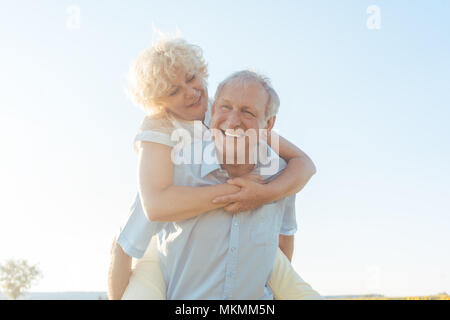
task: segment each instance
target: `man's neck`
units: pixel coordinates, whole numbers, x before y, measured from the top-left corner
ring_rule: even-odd
[[[255,165],[253,164],[222,164],[221,167],[225,170],[226,170],[230,178],[235,178],[249,173],[253,170]]]

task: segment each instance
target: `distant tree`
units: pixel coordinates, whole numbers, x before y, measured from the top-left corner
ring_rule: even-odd
[[[27,290],[43,275],[36,265],[29,265],[27,261],[22,259],[18,260],[9,259],[5,263],[0,265],[0,286],[3,290],[4,294],[10,299],[15,300]]]

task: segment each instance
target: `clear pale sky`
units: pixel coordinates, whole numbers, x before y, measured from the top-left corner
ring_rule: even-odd
[[[3,1],[0,12],[0,262],[10,258],[24,258],[39,265],[45,275],[33,291],[106,291],[110,246],[113,236],[127,216],[136,190],[136,159],[131,144],[144,113],[128,101],[124,93],[125,74],[132,59],[152,42],[152,24],[162,31],[173,32],[178,28],[187,40],[202,47],[209,66],[209,90],[212,97],[218,83],[231,72],[250,67],[269,75],[282,100],[276,126],[278,132],[302,148],[315,162],[318,172],[297,198],[298,230],[293,264],[302,277],[323,295],[378,293],[393,296],[450,292],[450,251],[449,247],[450,203],[450,89],[450,1],[325,1],[247,1],[229,3],[225,1],[39,1]],[[380,29],[368,29],[366,8],[376,4],[380,10]],[[68,8],[73,5],[80,9],[79,29],[73,14]]]

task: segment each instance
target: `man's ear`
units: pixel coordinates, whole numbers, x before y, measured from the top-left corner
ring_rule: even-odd
[[[266,125],[264,129],[265,129],[270,132],[272,129],[275,123],[276,117],[277,116],[272,116],[272,117],[268,119]]]
[[[215,111],[216,101],[214,101],[211,108],[211,118],[212,116],[213,115]]]

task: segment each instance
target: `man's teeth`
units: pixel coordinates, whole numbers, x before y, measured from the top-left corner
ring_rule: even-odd
[[[243,134],[228,132],[230,131],[225,131],[225,135],[230,137],[239,138],[246,136]]]

